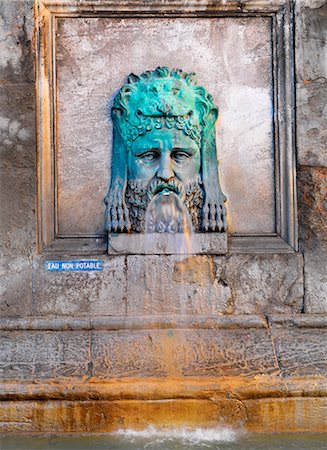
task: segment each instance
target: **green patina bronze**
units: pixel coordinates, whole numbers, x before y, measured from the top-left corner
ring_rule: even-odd
[[[198,232],[215,231],[226,232],[226,210],[224,204],[225,198],[219,184],[217,156],[215,138],[215,125],[218,115],[218,109],[214,104],[211,96],[203,87],[197,86],[196,76],[176,69],[171,70],[166,67],[159,67],[152,71],[147,71],[138,76],[131,74],[115,98],[111,112],[114,127],[113,136],[112,170],[110,190],[106,198],[107,208],[107,227],[110,232],[143,232],[146,209],[153,196],[164,189],[174,191],[186,206],[191,218],[194,230]]]

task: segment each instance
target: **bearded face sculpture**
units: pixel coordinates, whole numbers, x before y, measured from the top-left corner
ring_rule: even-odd
[[[188,74],[180,70],[159,67],[155,70],[145,72],[138,76],[131,74],[115,99],[111,112],[114,127],[111,186],[106,200],[107,206],[107,228],[109,232],[135,232],[168,231],[158,228],[152,220],[146,225],[147,212],[157,195],[162,195],[161,200],[164,205],[165,197],[173,194],[181,205],[177,207],[183,216],[183,207],[187,212],[192,229],[196,232],[226,232],[226,210],[224,204],[225,198],[219,184],[215,136],[215,125],[218,115],[218,109],[213,103],[212,98],[203,88],[197,86],[195,74]],[[182,230],[177,220],[177,226],[171,231],[178,232]]]

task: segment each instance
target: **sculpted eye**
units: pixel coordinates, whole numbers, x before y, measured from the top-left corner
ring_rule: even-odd
[[[191,155],[185,151],[176,151],[171,154],[172,159],[176,162],[179,163],[185,162]]]
[[[159,157],[159,156],[158,152],[154,151],[148,151],[138,155],[136,156],[141,159],[144,162],[148,162],[150,163],[158,159]]]

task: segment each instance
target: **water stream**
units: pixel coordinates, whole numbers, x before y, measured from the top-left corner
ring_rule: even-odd
[[[191,218],[187,208],[178,194],[171,189],[165,188],[155,194],[148,206],[145,217],[145,234],[147,241],[147,245],[151,248],[159,248],[168,254],[173,253],[184,255],[192,253],[192,240],[193,230]]]
[[[224,428],[187,430],[183,429],[168,430],[164,431],[150,428],[144,431],[129,430],[106,434],[37,436],[29,435],[3,435],[0,439],[0,450],[147,450],[198,450],[202,449],[217,450],[322,450],[327,450],[327,433],[315,434],[310,433],[296,434],[257,434],[238,432]]]
[[[155,233],[153,232],[161,233],[165,232],[170,233],[190,233],[192,230],[191,220],[186,207],[177,194],[171,190],[165,188],[154,196],[149,205],[146,212],[145,225],[145,229],[146,233]]]

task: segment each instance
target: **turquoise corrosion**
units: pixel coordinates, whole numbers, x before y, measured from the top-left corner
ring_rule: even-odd
[[[111,182],[109,192],[105,200],[107,204],[107,228],[109,232],[144,232],[144,218],[146,209],[153,196],[164,189],[174,191],[188,208],[195,232],[221,231],[226,231],[226,210],[224,204],[226,198],[222,192],[219,182],[215,132],[215,126],[218,116],[218,109],[214,104],[211,96],[204,88],[197,85],[196,75],[192,73],[188,74],[178,69],[171,70],[166,67],[159,67],[152,71],[147,71],[138,76],[132,73],[115,98],[111,110],[111,115],[113,122],[113,143],[111,167]]]

